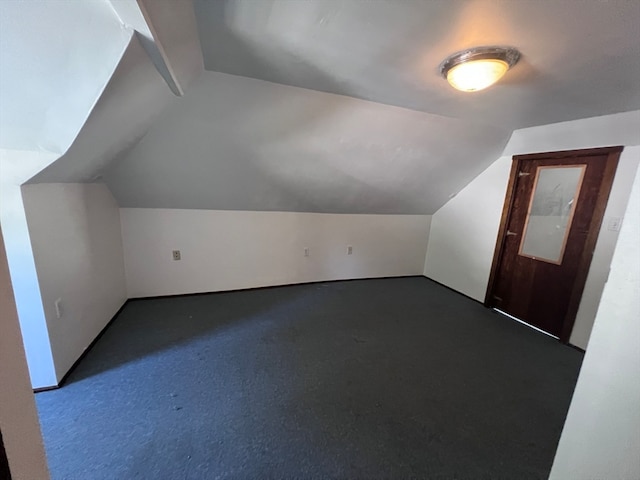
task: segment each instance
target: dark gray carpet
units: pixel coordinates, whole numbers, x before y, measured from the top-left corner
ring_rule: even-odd
[[[271,479],[292,478],[325,479],[547,479],[583,355],[422,277],[313,284],[249,291],[130,302],[61,389],[36,395],[53,479]]]

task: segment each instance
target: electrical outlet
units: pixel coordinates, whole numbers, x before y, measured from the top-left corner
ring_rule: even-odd
[[[347,253],[348,255],[352,255],[353,251],[353,247],[350,245],[348,245],[347,248]]]
[[[54,306],[55,304],[56,315],[59,320],[62,317],[63,313],[62,302],[61,298],[59,298],[55,301]]]
[[[173,259],[174,261],[178,261],[181,260],[181,254],[180,250],[173,250]]]
[[[305,257],[309,257],[310,253],[310,251],[309,247],[305,247],[304,250],[304,255]]]

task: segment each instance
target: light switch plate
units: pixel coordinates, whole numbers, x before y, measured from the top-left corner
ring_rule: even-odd
[[[613,231],[619,231],[621,226],[622,219],[619,217],[611,217],[608,222],[608,230]]]

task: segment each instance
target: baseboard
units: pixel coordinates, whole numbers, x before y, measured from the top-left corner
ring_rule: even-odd
[[[483,303],[421,274],[415,275],[406,275],[356,278],[348,279],[321,280],[315,281],[256,287],[251,287],[235,289],[190,293],[128,298],[100,332],[69,369],[61,379],[57,385],[33,389],[33,393],[39,393],[54,390],[62,387],[70,375],[112,324],[123,310],[128,303],[132,301],[165,298],[173,298],[228,293],[246,291],[270,289],[300,285],[308,285],[325,283],[346,282],[365,280],[404,278],[423,278],[439,285],[474,301],[482,304]]]
[[[97,335],[63,376],[56,385],[32,389],[34,393],[39,393],[58,389],[62,387],[70,375],[85,357],[113,323],[128,303],[130,299],[127,299]]]
[[[302,285],[309,285],[325,283],[346,282],[365,280],[404,278],[412,278],[425,277],[422,275],[416,274],[414,275],[401,275],[393,276],[371,277],[340,279],[322,280],[273,285],[269,285],[256,287],[249,287],[224,290],[207,291],[203,292],[176,294],[158,295],[139,297],[133,297],[128,299],[128,301],[146,300],[150,299],[171,298],[187,297],[192,296],[218,294],[270,289]]]
[[[586,350],[573,344],[569,343],[566,344],[566,345],[584,354],[586,353]]]
[[[485,306],[483,302],[469,296],[444,284],[437,281],[425,275],[421,275],[423,278],[427,280],[445,288],[455,293],[465,297],[477,303],[479,303],[484,306]]]
[[[437,281],[424,275],[423,276],[424,278],[449,290],[454,292],[482,305],[487,308],[484,302],[480,301],[469,296]],[[582,348],[567,342],[567,343],[560,342],[570,347],[583,353],[586,353],[586,350]]]

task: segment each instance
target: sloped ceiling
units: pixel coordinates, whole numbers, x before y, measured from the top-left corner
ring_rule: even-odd
[[[374,1],[278,0],[194,0],[206,69],[349,96],[441,115],[491,123],[514,129],[606,114],[640,109],[640,2],[625,0],[592,1],[560,0],[440,0],[418,1],[378,0]],[[438,64],[451,53],[474,46],[494,44],[515,46],[522,52],[522,59],[501,83],[486,91],[470,94],[454,91],[438,74]]]
[[[267,210],[348,213],[432,213],[500,154],[510,134],[506,129],[347,97],[214,72],[205,72],[183,97],[174,101],[137,145],[106,172],[105,179],[122,207],[196,208],[242,210]]]
[[[152,124],[155,117],[173,98],[170,88],[178,95],[203,71],[203,64],[191,3],[157,0],[148,3],[142,0],[93,0],[89,2],[52,2],[48,0],[8,0],[0,3],[0,60],[0,147],[3,153],[0,159],[0,180],[20,178],[32,182],[78,182],[95,180],[103,166],[136,143]],[[43,165],[42,158],[50,159],[49,165]]]
[[[203,71],[203,62],[199,40],[197,34],[194,13],[190,2],[170,0],[110,0],[111,5],[123,23],[135,29],[144,48],[159,72],[175,94],[181,96],[190,83]]]
[[[132,35],[132,31],[124,29],[107,1],[73,2],[12,1],[0,1],[0,148],[19,151],[46,151],[61,154],[69,147],[110,78]]]
[[[639,76],[640,56],[636,34],[640,18],[640,3],[623,1],[593,2],[557,1],[410,1],[242,0],[194,1],[205,65],[209,72],[165,113],[141,141],[107,171],[106,180],[122,206],[362,213],[433,213],[500,155],[513,129],[640,108]],[[438,63],[449,54],[471,45],[504,44],[520,48],[524,58],[499,85],[474,95],[455,91],[438,75]]]
[[[149,66],[136,66],[139,46],[129,45],[127,67],[120,70],[97,107],[111,112],[107,123],[97,110],[75,141],[79,146],[33,181],[75,181],[91,179],[101,172],[121,206],[361,213],[433,213],[500,155],[513,129],[639,109],[640,45],[637,40],[640,21],[640,3],[623,0],[596,1],[458,0],[409,1],[243,0],[193,1],[206,70],[183,97],[172,100],[144,134],[164,101],[164,95],[154,96],[155,78],[135,74]],[[523,59],[496,87],[469,95],[454,90],[437,74],[438,63],[449,54],[472,45],[507,44],[521,49]],[[155,22],[162,32],[148,32],[161,41],[161,58],[170,60],[165,76],[173,63],[193,79],[198,75],[194,22],[172,21],[171,9],[186,2],[136,0],[138,5],[147,8],[145,20]],[[151,110],[138,116],[126,105],[139,95],[139,108]],[[130,133],[126,130],[128,119],[134,120]]]
[[[159,113],[175,98],[141,45],[137,36],[133,36],[113,75],[75,140],[62,156],[30,179],[28,183],[48,183],[83,182],[96,180],[101,174],[103,168],[120,154],[133,146],[144,135]]]

